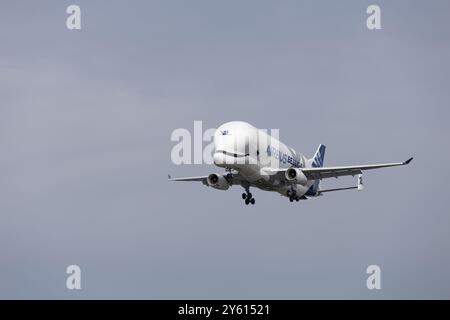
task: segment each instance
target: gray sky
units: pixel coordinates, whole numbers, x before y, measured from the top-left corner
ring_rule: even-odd
[[[377,1],[382,11],[382,30],[370,31],[366,28],[366,8],[372,1],[77,1],[82,10],[82,31],[68,31],[65,26],[67,1],[3,1],[0,5],[0,219],[0,298],[364,298],[450,298],[450,215],[447,191],[450,169],[449,135],[450,29],[448,23],[449,1]],[[167,183],[167,172],[177,176],[213,173],[221,170],[207,165],[175,166],[170,161],[170,133],[177,128],[193,129],[193,120],[202,120],[208,129],[230,120],[245,120],[260,128],[279,128],[282,141],[310,157],[321,142],[328,146],[324,165],[339,165],[402,161],[413,155],[415,159],[408,168],[392,168],[365,174],[365,192],[343,192],[293,204],[275,194],[254,190],[257,205],[248,207],[243,204],[238,186],[225,193],[197,184]],[[72,263],[82,268],[82,291],[67,291],[65,268]],[[377,263],[382,269],[382,290],[369,291],[366,287],[366,266]],[[352,185],[355,179],[326,180],[323,186]]]

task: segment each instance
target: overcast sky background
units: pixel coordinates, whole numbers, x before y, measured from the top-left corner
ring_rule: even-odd
[[[238,298],[363,298],[450,298],[450,217],[448,187],[449,175],[450,29],[448,19],[449,1],[377,1],[382,10],[382,30],[369,31],[366,27],[368,1],[76,1],[82,10],[82,31],[67,31],[65,9],[73,1],[1,1],[0,13],[0,298]],[[193,129],[193,120],[203,120],[205,129],[233,120],[245,120],[260,128],[279,128],[282,141],[310,157],[321,142],[327,145],[325,165],[343,165],[398,161],[416,157],[409,167],[391,168],[365,174],[366,191],[333,193],[319,198],[292,204],[280,195],[253,190],[257,205],[244,206],[238,185],[226,193],[194,183],[167,183],[167,173],[180,177],[221,171],[208,165],[173,166],[170,157],[172,131],[177,128]],[[82,268],[82,291],[67,291],[65,268],[72,263]],[[370,291],[366,288],[366,268],[375,263],[382,269],[382,289]],[[353,185],[355,178],[325,181],[322,186]]]

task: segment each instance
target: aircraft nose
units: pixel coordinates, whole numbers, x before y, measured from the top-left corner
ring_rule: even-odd
[[[226,165],[225,164],[225,155],[221,152],[215,152],[213,156],[213,160],[215,165],[220,166]]]

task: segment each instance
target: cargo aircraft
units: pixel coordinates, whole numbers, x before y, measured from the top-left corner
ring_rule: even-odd
[[[255,199],[250,191],[251,187],[267,191],[276,192],[286,197],[292,202],[321,196],[325,193],[334,191],[356,189],[363,190],[362,175],[363,171],[388,167],[408,165],[413,157],[403,162],[362,165],[324,167],[325,146],[320,144],[313,157],[309,159],[300,153],[287,146],[274,137],[248,123],[240,121],[233,121],[221,125],[214,134],[214,145],[213,158],[214,164],[225,169],[224,173],[213,173],[206,176],[173,178],[169,174],[169,181],[196,181],[201,182],[205,185],[220,190],[227,190],[234,185],[241,185],[245,191],[241,196],[246,205],[255,203]],[[320,180],[328,178],[337,178],[341,176],[357,176],[357,185],[348,187],[327,189],[320,189]]]

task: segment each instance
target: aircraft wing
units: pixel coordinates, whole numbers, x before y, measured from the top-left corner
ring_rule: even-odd
[[[382,168],[389,167],[407,165],[413,160],[413,157],[403,162],[394,163],[378,164],[369,165],[349,166],[325,167],[307,168],[301,169],[302,171],[309,180],[313,180],[320,179],[343,176],[352,176],[357,175],[362,173],[362,171]]]
[[[172,178],[171,175],[168,175],[168,180],[171,181],[189,181],[187,182],[196,181],[201,182],[205,185],[208,185],[207,178],[208,180],[208,176],[202,176],[188,177]],[[227,178],[230,184],[239,184],[243,181],[245,181],[238,172],[233,172],[232,176],[231,178]],[[226,176],[228,174],[226,173],[223,173],[218,175]]]
[[[201,182],[205,184],[207,183],[207,180],[208,176],[204,176],[190,177],[176,178],[172,178],[169,174],[168,176],[168,180],[173,181],[197,181]]]
[[[413,157],[403,162],[394,163],[378,164],[367,165],[349,166],[322,167],[306,168],[301,168],[301,170],[307,178],[309,180],[317,180],[327,178],[336,178],[340,176],[353,176],[358,175],[362,173],[362,171],[382,168],[389,167],[407,165],[413,160]],[[266,171],[269,174],[274,174],[279,175],[280,178],[283,178],[285,173],[287,169],[275,169],[267,168],[262,170]]]

